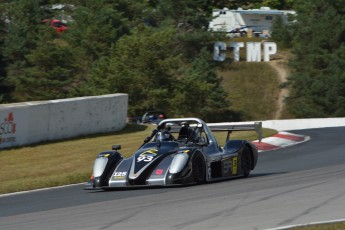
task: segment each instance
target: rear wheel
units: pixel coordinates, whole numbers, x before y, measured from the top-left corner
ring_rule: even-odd
[[[247,144],[245,145],[242,151],[241,168],[242,166],[243,175],[244,177],[248,177],[250,173],[251,169],[252,162],[251,151]]]
[[[203,157],[201,153],[195,153],[192,160],[192,168],[193,178],[195,183],[200,184],[205,182],[206,174],[205,162]]]

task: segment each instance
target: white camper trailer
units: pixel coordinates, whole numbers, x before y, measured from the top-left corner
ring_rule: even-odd
[[[264,31],[271,31],[273,22],[277,17],[282,17],[283,22],[287,23],[289,14],[295,14],[295,11],[272,10],[268,7],[262,7],[259,9],[254,9],[244,10],[240,8],[236,10],[232,10],[227,8],[220,10],[213,10],[213,19],[209,25],[209,30],[214,31],[218,31],[230,33],[234,32],[245,33],[247,32],[247,29],[251,29],[255,33],[261,33]]]

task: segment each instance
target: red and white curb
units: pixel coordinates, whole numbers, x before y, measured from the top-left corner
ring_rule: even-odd
[[[251,142],[258,148],[259,152],[266,151],[274,150],[283,148],[298,144],[310,140],[310,136],[299,135],[287,132],[279,132],[279,133],[274,135],[274,136],[262,139],[260,143],[258,140]]]

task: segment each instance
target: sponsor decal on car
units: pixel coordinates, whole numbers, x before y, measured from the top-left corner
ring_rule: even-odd
[[[232,174],[235,175],[237,174],[238,170],[238,157],[234,157],[232,160]]]
[[[162,175],[164,171],[163,169],[157,169],[155,172],[156,175]]]
[[[231,160],[229,159],[225,160],[223,162],[223,173],[226,174],[230,172],[231,166]]]
[[[113,178],[114,179],[122,179],[126,177],[127,173],[128,172],[115,172]]]

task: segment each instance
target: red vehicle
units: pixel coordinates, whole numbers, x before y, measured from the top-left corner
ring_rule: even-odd
[[[45,19],[45,20],[41,21],[45,23],[49,22],[49,25],[55,29],[58,33],[64,32],[64,31],[68,30],[68,28],[67,24],[63,23],[61,20],[55,19],[50,19],[52,20]]]

